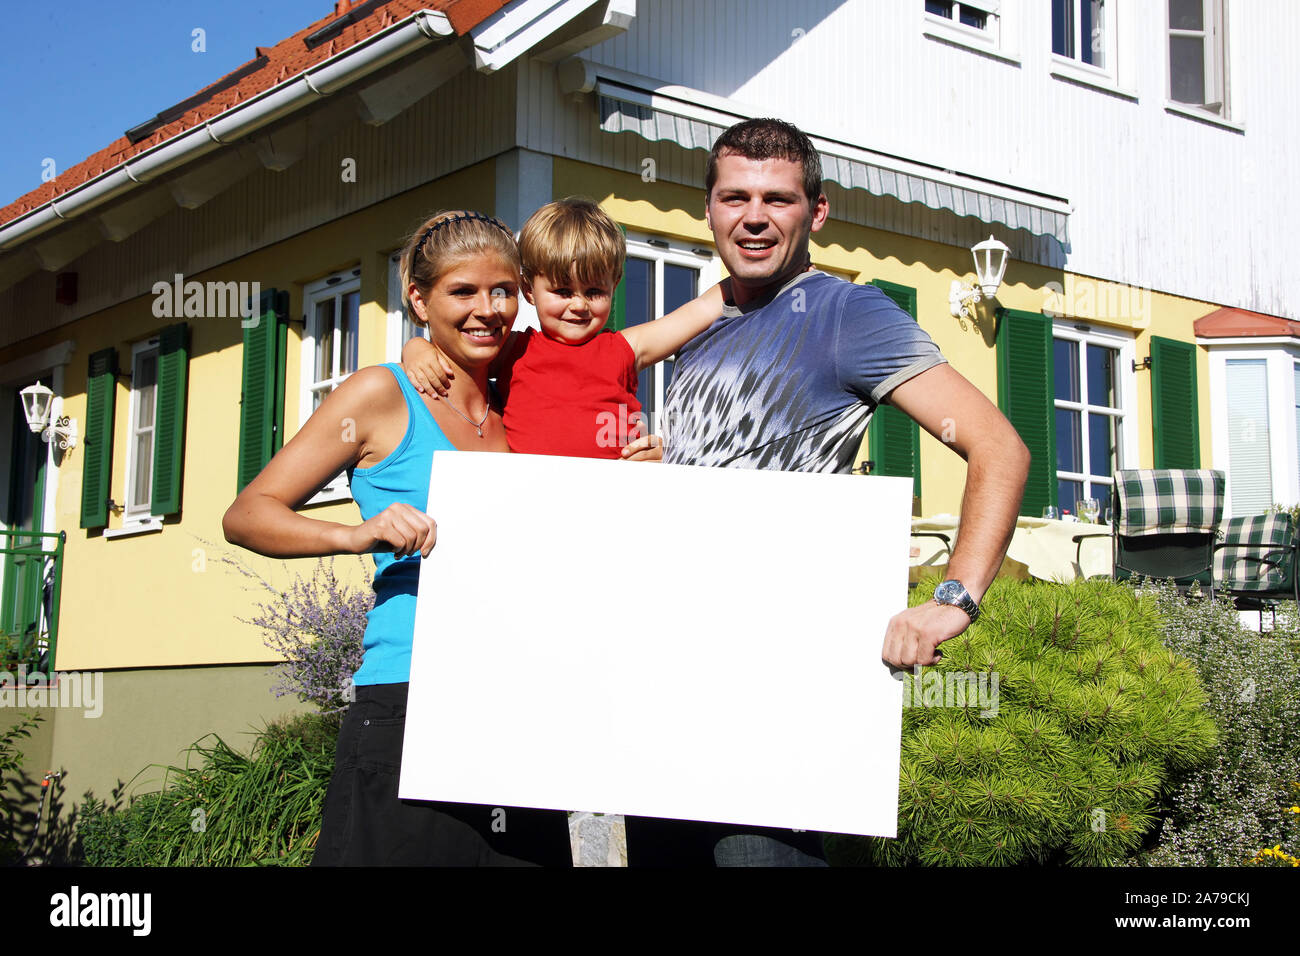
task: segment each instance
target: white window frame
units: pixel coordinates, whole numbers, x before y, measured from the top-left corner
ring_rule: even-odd
[[[342,335],[334,336],[333,376],[319,381],[315,379],[317,340],[319,336],[315,321],[316,304],[332,297],[337,300],[335,316],[341,314],[342,297],[349,292],[360,292],[361,279],[359,267],[326,277],[304,286],[303,308],[304,322],[301,342],[299,427],[306,423],[314,409],[314,395],[319,386],[327,384],[334,388],[347,379],[351,373],[338,374],[342,353]],[[336,475],[324,488],[308,501],[308,505],[351,500],[346,470]],[[357,329],[358,351],[358,365],[360,367],[361,305],[359,301]]]
[[[1135,341],[1132,335],[1070,319],[1060,319],[1053,323],[1053,344],[1058,338],[1079,343],[1081,397],[1084,401],[1078,403],[1057,399],[1053,394],[1052,427],[1056,429],[1056,408],[1065,408],[1086,413],[1107,413],[1107,408],[1087,403],[1087,383],[1085,345],[1090,344],[1118,350],[1116,377],[1119,417],[1115,469],[1138,467],[1138,438],[1136,422],[1137,395],[1135,367]],[[1083,486],[1084,496],[1097,498],[1104,508],[1108,506],[1112,482],[1096,482],[1089,474],[1059,471],[1053,461],[1053,480],[1058,483],[1062,480],[1079,481]],[[1081,462],[1086,468],[1090,460],[1089,449],[1090,435],[1085,421],[1081,421]],[[1058,502],[1059,508],[1074,510],[1074,502]],[[1094,484],[1108,489],[1104,494],[1097,494]]]
[[[156,443],[156,424],[158,403],[157,384],[157,357],[160,350],[160,338],[155,336],[133,344],[131,352],[131,385],[127,413],[127,446],[125,482],[123,488],[122,523],[119,528],[103,530],[103,536],[107,538],[150,531],[159,531],[162,527],[162,517],[153,515],[149,502],[142,506],[132,504],[136,489],[137,457],[137,420],[140,397],[137,384],[140,376],[140,365],[143,358],[151,352],[155,355],[154,420],[150,427]],[[152,461],[149,465],[152,482]]]
[[[1019,64],[1019,47],[1014,41],[1019,0],[952,0],[954,17],[949,18],[933,14],[925,10],[925,0],[919,0],[922,17],[922,32],[925,36],[995,56]],[[963,6],[986,14],[985,28],[974,27],[960,22],[960,10]]]
[[[1053,77],[1092,87],[1134,100],[1138,100],[1137,53],[1135,38],[1137,34],[1136,5],[1129,0],[1107,0],[1103,14],[1104,68],[1085,63],[1079,58],[1066,57],[1051,50],[1051,26],[1050,9],[1047,21],[1047,47],[1050,57],[1050,72]],[[1091,0],[1071,0],[1076,6],[1075,25],[1082,24],[1077,10],[1081,4]],[[1083,38],[1076,36],[1076,52]]]
[[[669,263],[697,269],[699,273],[697,295],[721,279],[721,262],[709,243],[686,241],[665,236],[628,231],[627,236],[627,257],[654,261],[654,298],[657,308],[662,309],[664,300],[664,265]],[[648,425],[651,433],[660,434],[661,423],[659,414],[664,407],[666,389],[664,384],[663,363],[658,363],[650,370],[655,412],[647,413]],[[694,250],[707,251],[707,255]],[[662,318],[662,314],[653,318]]]
[[[1165,78],[1166,100],[1169,108],[1227,121],[1235,119],[1230,108],[1230,51],[1228,28],[1227,0],[1201,0],[1206,31],[1174,31],[1169,22],[1168,2],[1163,3],[1165,16]],[[1207,101],[1220,104],[1217,110],[1207,105],[1174,101],[1172,94],[1172,56],[1170,48],[1170,38],[1176,36],[1203,36],[1206,48],[1204,81]]]
[[[1270,469],[1274,504],[1300,504],[1300,438],[1297,434],[1295,403],[1296,376],[1300,376],[1300,342],[1290,338],[1270,337],[1248,339],[1198,339],[1198,344],[1209,346],[1210,400],[1213,466],[1227,474],[1226,517],[1239,517],[1232,510],[1232,486],[1227,405],[1227,363],[1229,359],[1264,360],[1268,382],[1268,414],[1270,423],[1286,423],[1281,427],[1270,427]]]
[[[428,338],[427,328],[419,326],[409,318],[402,300],[401,273],[400,267],[401,249],[390,254],[387,258],[388,265],[386,338],[385,361],[400,363],[402,350],[405,343],[414,337]]]

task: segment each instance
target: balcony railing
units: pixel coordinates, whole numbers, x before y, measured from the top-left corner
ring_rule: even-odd
[[[0,614],[3,630],[0,634],[0,670],[15,674],[24,666],[27,673],[50,674],[54,666],[58,632],[62,569],[66,532],[36,532],[20,530],[0,530],[0,555],[4,555],[4,592]]]

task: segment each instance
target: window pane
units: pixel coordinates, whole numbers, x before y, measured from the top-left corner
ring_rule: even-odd
[[[926,0],[925,5],[926,13],[952,19],[952,8],[953,4],[952,0]]]
[[[1056,426],[1057,470],[1078,473],[1082,473],[1082,441],[1080,413],[1072,410],[1057,408],[1056,413]]]
[[[698,270],[677,264],[665,263],[664,270],[664,291],[665,301],[662,312],[666,314],[680,307],[696,297],[698,293]],[[662,363],[665,391],[671,383],[674,363],[671,357]]]
[[[320,381],[333,377],[334,308],[334,298],[316,302],[314,326],[317,340],[316,351],[315,380]]]
[[[1104,7],[1103,0],[1083,0],[1081,7],[1081,41],[1083,45],[1082,58],[1084,62],[1100,68],[1105,68],[1104,47]]]
[[[986,25],[986,14],[981,11],[968,8],[963,4],[960,9],[960,22],[968,26],[974,27],[983,30]]]
[[[1245,516],[1264,512],[1273,504],[1272,467],[1269,430],[1267,369],[1265,360],[1231,360],[1226,361],[1226,379],[1229,457],[1229,478],[1233,516]]]
[[[1087,403],[1096,406],[1117,407],[1115,397],[1114,370],[1117,362],[1118,350],[1089,344],[1086,349],[1087,363]]]
[[[1080,392],[1078,350],[1078,343],[1070,340],[1055,339],[1054,347],[1055,398],[1068,401],[1081,401]]]
[[[1075,503],[1082,495],[1082,485],[1079,481],[1058,480],[1058,506],[1063,514],[1067,512],[1074,515],[1076,511]]]
[[[341,322],[342,345],[340,375],[356,371],[358,358],[358,333],[359,299],[359,290],[344,294]]]
[[[1052,0],[1052,51],[1059,55],[1071,58],[1075,58],[1074,43],[1074,30],[1073,13],[1076,0]]]
[[[1198,37],[1176,36],[1170,35],[1171,98],[1177,102],[1201,105],[1205,103],[1205,52],[1203,39]]]
[[[134,425],[134,463],[130,495],[127,505],[131,510],[148,509],[151,502],[152,459],[157,369],[157,352],[141,353],[137,358],[132,383],[136,401],[136,413]]]
[[[1171,29],[1204,30],[1203,0],[1169,0],[1169,21]]]
[[[1088,418],[1089,422],[1089,475],[1097,477],[1112,477],[1113,467],[1115,443],[1114,425],[1116,420],[1113,416],[1090,414]]]
[[[629,327],[649,321],[655,317],[654,302],[654,262],[628,256],[625,266],[625,326]],[[637,397],[645,413],[650,414],[653,410],[652,368],[646,368],[639,373]]]

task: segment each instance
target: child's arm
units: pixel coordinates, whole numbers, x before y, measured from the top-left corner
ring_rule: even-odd
[[[435,398],[447,395],[450,382],[454,375],[446,358],[432,342],[420,337],[410,339],[403,347],[401,359],[402,367],[412,384],[419,392],[430,395]]]
[[[690,302],[659,319],[625,329],[621,332],[634,352],[638,372],[674,354],[687,342],[704,331],[721,316],[723,305],[723,283],[718,283]]]

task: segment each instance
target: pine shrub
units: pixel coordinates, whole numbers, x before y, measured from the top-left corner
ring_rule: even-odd
[[[897,839],[839,837],[829,847],[833,862],[931,866],[1039,864],[1111,865],[1135,853],[1156,820],[1156,796],[1171,772],[1195,766],[1213,751],[1215,732],[1194,667],[1163,646],[1155,598],[1107,581],[1081,581],[1066,585],[998,579],[983,598],[981,618],[962,635],[942,645],[943,661],[905,679]],[[994,703],[967,693],[962,701],[929,693],[951,679],[957,687],[982,674]],[[927,582],[913,592],[912,604],[930,600],[936,582]]]

